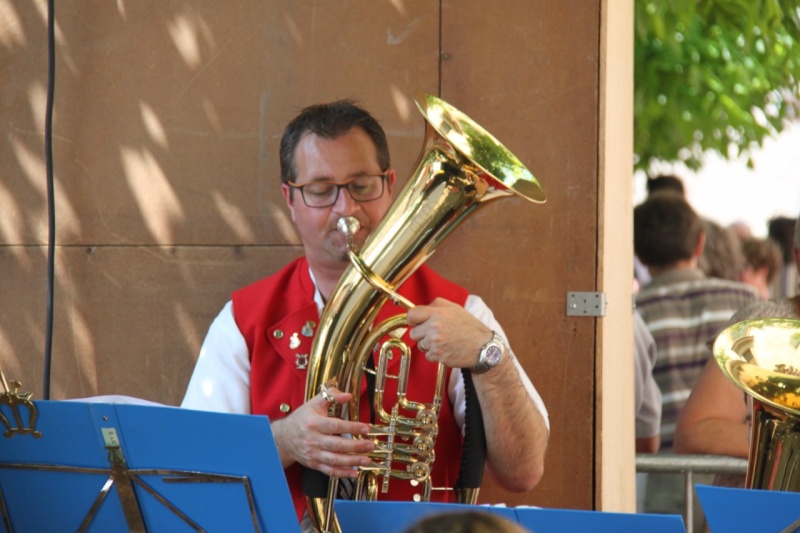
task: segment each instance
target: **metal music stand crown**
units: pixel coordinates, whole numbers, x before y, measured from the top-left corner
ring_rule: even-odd
[[[63,401],[30,401],[29,397],[13,396],[7,389],[0,399],[0,419],[6,431],[0,438],[0,532],[60,531],[79,532],[179,532],[183,531],[300,532],[267,417],[202,412],[168,407]]]

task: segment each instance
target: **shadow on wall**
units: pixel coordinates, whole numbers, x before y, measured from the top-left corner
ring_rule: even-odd
[[[266,2],[238,2],[224,10],[192,3],[124,0],[94,5],[58,4],[56,11],[56,67],[53,142],[57,240],[51,398],[56,399],[120,393],[172,405],[180,402],[206,329],[234,289],[265,276],[301,253],[299,241],[283,203],[278,184],[277,145],[283,127],[299,107],[321,98],[356,97],[333,68],[321,74],[301,67],[320,54],[306,8]],[[47,92],[46,1],[6,0],[0,8],[4,22],[0,30],[0,72],[4,72],[0,105],[6,143],[0,144],[0,269],[0,289],[4,302],[0,315],[0,352],[6,376],[23,381],[23,388],[41,397],[46,308],[47,203],[43,137]],[[364,94],[379,94],[393,109],[394,129],[415,144],[422,138],[417,117],[408,115],[408,102],[397,96],[413,92],[385,77],[361,84]],[[408,54],[408,44],[387,48],[385,29],[363,33],[361,44],[386,49],[365,62],[392,62],[395,54]],[[338,52],[349,41],[323,38],[342,71],[352,70],[365,59]],[[384,18],[397,18],[397,10],[388,3],[371,8]],[[315,76],[325,90],[308,81]],[[411,33],[421,29],[408,21]]]

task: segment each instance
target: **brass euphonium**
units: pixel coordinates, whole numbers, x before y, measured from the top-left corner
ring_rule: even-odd
[[[408,308],[414,305],[394,291],[433,253],[435,247],[466,217],[486,201],[515,195],[535,203],[545,202],[545,195],[537,180],[519,160],[490,134],[454,107],[433,96],[419,94],[415,100],[427,123],[423,147],[415,170],[378,227],[371,234],[360,251],[352,242],[356,221],[348,218],[340,220],[339,228],[347,237],[351,262],[332,294],[322,314],[310,355],[305,398],[310,399],[329,386],[355,394],[346,413],[332,403],[330,415],[359,420],[359,394],[364,376],[366,363],[378,341],[388,335],[390,339],[380,349],[380,360],[374,373],[375,387],[374,402],[376,419],[369,436],[376,442],[371,465],[360,469],[355,498],[374,500],[393,478],[422,486],[422,500],[428,500],[431,491],[430,474],[433,465],[439,405],[446,400],[445,368],[439,365],[437,383],[432,402],[415,402],[405,396],[410,349],[400,338],[406,324],[404,314],[377,324],[373,323],[381,307],[389,300]],[[309,489],[308,477],[321,476],[317,471],[306,471],[304,486],[308,499],[309,513],[317,528],[323,531],[340,531],[333,509],[338,480],[334,477],[327,481],[327,490]],[[396,407],[386,408],[382,385],[388,379],[398,379]],[[398,377],[384,373],[385,361],[393,353],[400,353],[402,363]],[[463,487],[456,499],[463,503],[474,503],[477,497],[478,487]],[[403,412],[417,414],[404,417]]]
[[[767,318],[739,322],[723,330],[714,343],[714,357],[727,378],[752,398],[752,414],[748,465],[745,484],[746,488],[800,492],[800,320],[777,318]]]

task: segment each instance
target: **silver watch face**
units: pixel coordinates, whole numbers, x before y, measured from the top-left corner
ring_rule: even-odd
[[[493,366],[497,365],[500,361],[502,357],[503,353],[501,348],[495,344],[487,346],[485,353],[485,361],[489,366]]]

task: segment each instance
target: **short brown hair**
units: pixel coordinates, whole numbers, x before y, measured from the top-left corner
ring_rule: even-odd
[[[703,226],[706,237],[703,252],[698,261],[698,266],[707,276],[735,281],[739,281],[743,269],[745,265],[745,260],[742,250],[742,244],[731,228],[723,227],[710,219],[703,219]]]
[[[634,251],[644,265],[651,267],[664,267],[692,257],[700,234],[703,230],[702,221],[685,199],[677,193],[659,192],[651,195],[634,209]]]
[[[682,180],[678,177],[674,175],[661,174],[647,180],[646,185],[648,195],[659,192],[670,191],[685,195],[685,192]]]
[[[382,172],[390,167],[390,157],[385,132],[376,119],[367,111],[351,100],[344,99],[328,103],[312,105],[304,108],[286,127],[281,140],[279,150],[281,177],[281,182],[285,183],[296,180],[295,153],[300,140],[307,134],[314,134],[326,139],[335,139],[346,134],[353,128],[361,128],[369,137],[375,146],[378,162]]]
[[[782,260],[780,246],[770,238],[762,239],[752,238],[743,242],[742,247],[747,265],[755,269],[767,267],[767,283],[771,284],[782,267]]]

